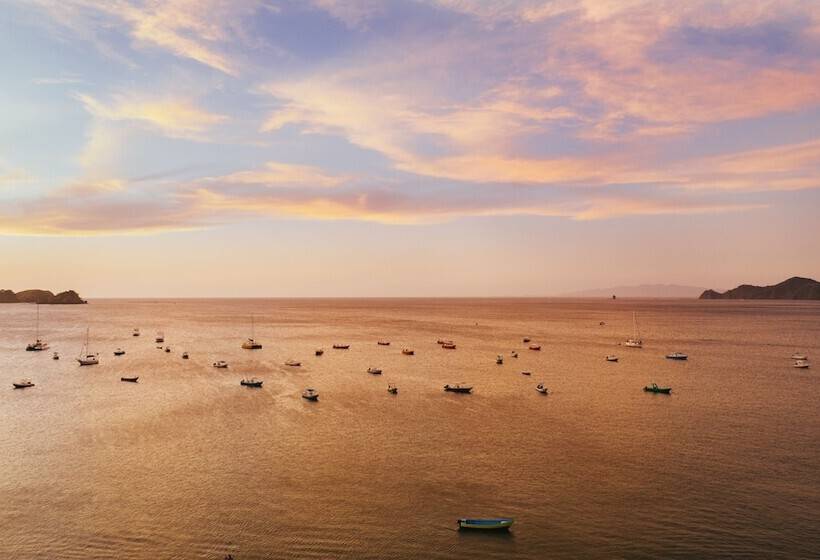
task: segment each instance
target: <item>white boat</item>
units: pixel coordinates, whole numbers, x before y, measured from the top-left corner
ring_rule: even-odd
[[[284,365],[292,367],[297,367],[301,366],[301,362],[296,360],[290,359],[284,363]]]
[[[140,336],[140,329],[138,328],[134,328],[132,332],[132,336],[136,337]]]
[[[14,389],[22,389],[31,387],[35,386],[33,382],[28,379],[24,379],[16,382],[13,382],[13,385]]]
[[[799,353],[795,353],[791,355],[791,359],[794,360],[807,360],[808,358],[806,354]]]
[[[541,345],[537,344],[530,344],[528,348],[530,349],[528,350],[539,351],[541,350]]]
[[[497,355],[496,362],[496,364],[500,365],[503,364],[503,356],[499,355]]]
[[[220,360],[213,363],[213,367],[221,369],[228,368],[228,364],[225,360]]]
[[[254,350],[262,348],[262,344],[255,340],[255,324],[254,317],[252,314],[251,319],[251,335],[241,346],[243,349]]]
[[[183,360],[184,359],[189,359],[189,354],[187,352],[183,352],[181,356]]]
[[[383,372],[381,368],[375,367],[369,367],[367,371],[368,373],[376,375],[381,375]]]
[[[398,388],[393,384],[388,384],[388,388],[387,389],[388,393],[392,394],[394,395],[398,393]]]
[[[164,334],[162,331],[158,331],[156,336],[155,339],[155,343],[164,343]]]
[[[43,351],[48,349],[50,347],[46,341],[40,339],[39,334],[39,304],[37,304],[36,335],[35,342],[28,344],[25,351]]]
[[[511,353],[512,358],[518,358],[518,354],[517,351],[512,350]]]
[[[809,368],[810,367],[810,363],[806,360],[796,360],[793,365],[794,368],[805,369]]]
[[[536,389],[539,393],[544,394],[548,394],[548,390],[547,387],[545,387],[543,383],[539,383],[536,387]]]
[[[409,348],[403,348],[402,350],[402,354],[407,355],[414,355],[414,350]]]
[[[606,357],[606,361],[611,362],[618,362],[618,356],[614,355],[607,355]]]
[[[628,339],[624,342],[624,346],[634,348],[642,348],[642,341],[636,317],[636,313],[633,311],[633,337]]]
[[[55,360],[59,360],[60,358],[59,353],[55,351],[53,354],[52,359]]]
[[[312,388],[306,388],[302,394],[302,398],[312,401],[317,401],[319,396],[318,392]]]
[[[688,359],[688,355],[684,353],[678,352],[673,352],[671,353],[666,355],[667,360],[668,359],[675,360],[686,360]]]
[[[125,354],[126,353],[123,349],[119,348],[118,348],[113,352],[114,356],[121,356]]]
[[[99,354],[95,353],[91,353],[89,346],[89,329],[87,328],[86,338],[85,343],[80,354],[77,359],[80,366],[84,366],[95,365],[99,364]]]
[[[168,346],[167,345],[164,349],[164,350],[166,353],[170,353],[171,352],[171,348]]]

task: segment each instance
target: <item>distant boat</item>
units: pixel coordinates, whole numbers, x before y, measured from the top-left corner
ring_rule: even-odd
[[[164,343],[164,334],[162,331],[158,331],[155,338],[155,343],[159,344]]]
[[[17,382],[13,382],[12,384],[14,389],[22,389],[32,387],[36,386],[35,385],[31,380],[27,379],[24,379]]]
[[[77,360],[80,366],[84,366],[95,365],[99,364],[99,354],[92,354],[89,349],[89,329],[87,328],[86,338],[85,343]]]
[[[414,350],[407,348],[403,348],[402,350],[402,354],[407,355],[414,355]]]
[[[388,388],[387,389],[388,393],[392,394],[394,395],[398,393],[398,389],[396,386],[392,384],[388,384]]]
[[[514,523],[514,518],[461,518],[457,520],[458,528],[462,530],[479,530],[502,531],[508,531]]]
[[[673,352],[671,353],[666,355],[667,360],[668,359],[675,360],[686,360],[688,359],[688,355],[684,353],[678,352]]]
[[[606,361],[611,362],[618,362],[619,359],[618,356],[614,355],[607,355],[606,357]]]
[[[514,358],[518,358],[518,352],[513,350],[512,352],[511,350],[511,357]]]
[[[261,388],[264,381],[253,378],[245,378],[241,380],[240,385],[244,386],[256,388]]]
[[[521,374],[527,376],[531,376],[531,372],[529,371],[521,371]]]
[[[471,393],[473,387],[468,385],[460,384],[452,384],[454,385],[446,384],[444,387],[444,391],[446,392],[467,393]]]
[[[292,367],[297,367],[301,366],[301,362],[296,360],[290,359],[284,363],[284,365]]]
[[[390,341],[384,340],[379,340],[378,342],[377,340],[377,345],[385,346],[389,346],[391,344]]]
[[[240,346],[244,349],[252,350],[261,349],[262,347],[261,343],[257,342],[254,337],[255,335],[255,330],[254,317],[255,316],[251,315],[251,325],[252,329],[251,336]]]
[[[189,359],[189,354],[187,352],[183,352],[181,356],[183,360],[184,359]]]
[[[228,368],[228,364],[225,360],[220,360],[213,363],[213,367],[216,368],[225,369],[223,368]]]
[[[170,353],[171,352],[171,348],[168,346],[166,346],[164,350],[166,353]]]
[[[642,339],[641,339],[635,312],[633,312],[633,337],[628,339],[624,342],[624,346],[628,347],[637,348],[642,348]]]
[[[809,368],[810,367],[810,363],[806,360],[796,360],[793,365],[794,368],[805,369]]]
[[[139,376],[135,376],[131,377],[121,377],[121,381],[124,382],[138,383]]]
[[[126,352],[120,348],[118,348],[113,352],[114,356],[121,356],[125,354]]]
[[[537,344],[531,344],[528,348],[530,349],[528,350],[539,351],[541,350],[541,346]]]
[[[322,349],[316,349],[315,351],[315,355],[318,356],[322,356],[324,352],[324,350]]]
[[[496,364],[501,365],[503,364],[503,356],[501,355],[497,355],[496,360]]]
[[[443,349],[456,349],[456,344],[452,342],[446,342],[441,345]]]
[[[138,328],[134,328],[132,332],[132,336],[136,337],[140,336],[140,329]]]
[[[318,401],[319,393],[315,389],[311,388],[306,388],[302,394],[302,398],[311,401]]]
[[[55,360],[59,360],[60,358],[60,357],[57,351],[53,352],[52,359]]]
[[[37,304],[36,309],[37,309],[36,330],[35,342],[29,343],[26,347],[26,351],[43,351],[48,349],[50,347],[46,341],[40,339],[39,334],[39,304]]]
[[[345,350],[350,348],[350,345],[348,344],[333,344],[332,348],[335,349],[345,349]]]
[[[530,342],[531,340],[531,338],[529,337],[524,337],[522,340],[525,344]]]
[[[666,394],[671,394],[671,387],[661,387],[654,383],[650,385],[644,387],[644,391],[647,392]]]
[[[599,326],[604,326],[606,323],[604,321],[600,321],[599,324]]]
[[[791,359],[794,360],[807,360],[808,358],[806,354],[799,353],[795,353],[791,355]]]
[[[375,367],[369,367],[366,372],[372,374],[377,375],[381,375],[383,372],[381,368]]]
[[[543,383],[539,383],[536,387],[536,389],[539,393],[544,394],[548,394],[548,390],[547,387],[545,387]]]

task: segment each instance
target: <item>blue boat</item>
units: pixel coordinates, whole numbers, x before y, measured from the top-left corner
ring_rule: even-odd
[[[460,518],[458,521],[458,529],[479,530],[486,530],[505,531],[510,529],[514,521],[514,518]]]

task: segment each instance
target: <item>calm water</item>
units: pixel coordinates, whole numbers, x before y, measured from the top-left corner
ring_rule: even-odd
[[[0,304],[0,552],[11,558],[221,558],[229,552],[236,558],[653,558],[657,557],[816,558],[820,550],[820,304],[673,301],[463,300],[225,300],[151,301],[100,300],[85,306],[41,307],[41,332],[63,359],[23,351],[34,335],[35,306]],[[454,533],[454,519],[463,515],[516,517],[515,529],[508,535]],[[81,368],[76,364],[86,325],[91,327],[92,349],[101,352],[101,365]],[[632,310],[636,310],[646,346],[641,350],[616,346],[632,332]],[[249,334],[251,313],[264,350],[246,352],[238,347]],[[816,360],[813,370],[793,370],[789,356],[800,349]],[[475,385],[473,395],[444,394],[441,385],[462,380]],[[652,381],[673,386],[672,396],[644,394],[641,388]],[[256,375],[266,382],[260,391],[239,386],[243,375]],[[320,403],[310,403],[299,397],[307,385],[320,390]],[[689,362],[666,361],[662,355],[675,349],[689,353]],[[155,349],[154,335],[161,328],[173,353]],[[36,388],[12,391],[11,381],[30,376]],[[458,350],[442,350],[435,341],[442,337],[455,339]],[[523,335],[544,346],[541,353],[525,350]],[[122,374],[140,375],[139,385],[119,382]],[[533,388],[543,380],[553,393],[543,397]],[[303,360],[301,369],[282,366],[289,357]],[[231,363],[226,371],[210,367],[219,358]],[[365,373],[371,364],[385,369],[381,377]],[[388,381],[400,386],[397,397],[385,392]],[[331,350],[333,342],[351,343],[349,351]],[[604,362],[607,353],[618,353],[620,364]],[[402,356],[401,346],[413,346],[416,356]],[[391,339],[392,347],[376,346],[378,338]],[[128,351],[122,358],[111,354],[119,345]],[[504,366],[494,364],[498,353],[506,354]]]

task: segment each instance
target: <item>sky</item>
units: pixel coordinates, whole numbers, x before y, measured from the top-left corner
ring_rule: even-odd
[[[820,278],[820,14],[816,1],[730,0],[494,0],[281,0],[0,0],[0,288],[75,289],[85,297],[543,296],[601,287],[665,282],[724,289],[743,283],[772,284],[794,275]]]

